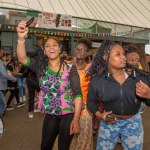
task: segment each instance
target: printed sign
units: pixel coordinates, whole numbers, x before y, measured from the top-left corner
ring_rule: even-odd
[[[57,29],[55,28],[65,30],[70,30],[72,29],[71,25],[72,21],[72,17],[67,15],[57,14],[47,12],[43,12],[42,15],[42,27],[45,28],[50,28]]]

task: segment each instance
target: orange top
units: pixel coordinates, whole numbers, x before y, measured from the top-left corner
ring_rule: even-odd
[[[90,67],[91,65],[92,64],[87,64],[86,68],[83,70],[78,70],[78,71],[80,78],[80,83],[82,94],[82,100],[84,104],[85,107],[84,108],[81,113],[81,115],[87,115],[85,114],[89,115],[89,114],[86,107],[87,98],[88,90],[88,86],[90,81],[90,77],[86,77],[87,71]]]

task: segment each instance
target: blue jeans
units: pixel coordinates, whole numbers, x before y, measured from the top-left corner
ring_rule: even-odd
[[[1,119],[6,108],[6,104],[4,94],[4,92],[0,90],[0,117]]]
[[[26,79],[22,77],[17,77],[18,84],[19,94],[20,97],[25,96],[26,92]]]
[[[98,138],[97,143],[97,150],[113,150],[117,142],[119,136],[121,136],[122,145],[124,150],[142,150],[143,146],[143,136],[144,132],[143,131],[143,127],[141,117],[141,116],[139,113],[137,114],[131,118],[126,120],[116,120],[116,123],[112,125],[113,124],[108,124],[102,121],[101,121],[100,125]]]

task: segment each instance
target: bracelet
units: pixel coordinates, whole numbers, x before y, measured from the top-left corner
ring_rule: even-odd
[[[20,43],[24,43],[25,41],[25,39],[22,41],[21,42],[18,38],[17,42]]]

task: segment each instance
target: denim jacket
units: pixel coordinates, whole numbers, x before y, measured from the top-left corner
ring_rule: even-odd
[[[9,80],[13,82],[16,82],[17,79],[14,77],[8,74],[7,70],[5,66],[5,64],[1,59],[0,62],[0,90],[6,90],[7,86],[7,80]]]

